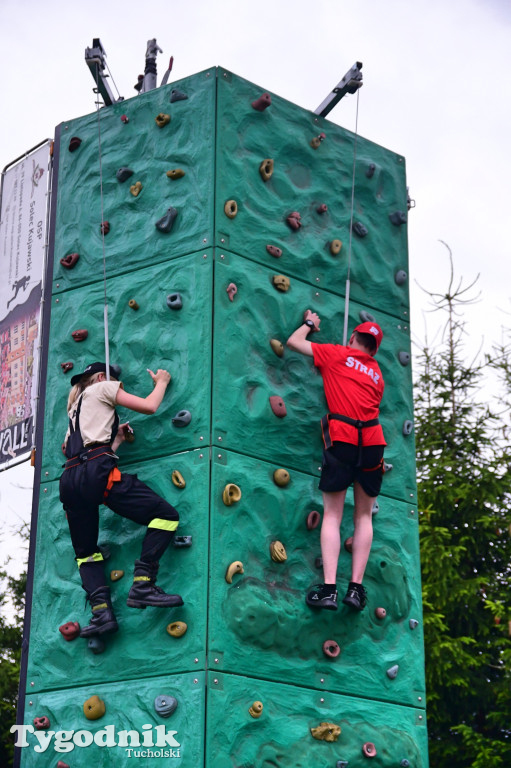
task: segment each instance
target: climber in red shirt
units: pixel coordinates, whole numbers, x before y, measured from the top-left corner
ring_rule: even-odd
[[[382,329],[375,322],[365,322],[355,328],[347,345],[313,343],[306,338],[311,331],[319,332],[320,318],[316,313],[306,310],[304,323],[287,339],[287,345],[302,354],[313,357],[314,363],[321,373],[329,412],[321,419],[324,445],[321,477],[319,487],[323,494],[324,511],[320,537],[325,583],[317,585],[307,594],[306,601],[309,606],[337,610],[337,567],[341,544],[340,530],[347,488],[352,484],[354,489],[354,526],[351,581],[342,603],[361,611],[366,604],[367,594],[362,582],[372,543],[372,509],[381,487],[383,471],[383,454],[385,442],[378,416],[384,385],[380,369],[374,358],[383,337]]]

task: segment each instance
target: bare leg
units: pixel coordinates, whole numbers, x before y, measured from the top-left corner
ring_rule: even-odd
[[[340,535],[340,527],[342,520],[346,490],[338,492],[323,492],[323,499],[324,511],[320,537],[324,576],[324,583],[329,584],[336,584],[337,568],[341,542]]]
[[[361,584],[363,579],[372,543],[373,534],[372,517],[372,508],[376,497],[371,497],[367,495],[358,482],[354,482],[354,501],[355,505],[354,514],[354,531],[352,553],[352,576],[351,581],[356,583]]]

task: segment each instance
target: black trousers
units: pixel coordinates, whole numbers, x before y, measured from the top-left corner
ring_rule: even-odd
[[[105,498],[106,487],[111,470],[117,466],[117,459],[108,452],[87,461],[85,453],[77,465],[63,471],[60,481],[60,499],[66,512],[73,546],[77,560],[88,558],[98,552],[99,520],[99,505],[104,504],[116,513],[141,525],[147,526],[155,519],[178,523],[178,511],[133,474],[121,473],[120,480],[115,482]],[[152,527],[147,529],[142,545],[140,559],[146,562],[158,562],[173,538],[174,532]],[[83,585],[88,593],[106,584],[101,562],[81,563],[80,570]]]

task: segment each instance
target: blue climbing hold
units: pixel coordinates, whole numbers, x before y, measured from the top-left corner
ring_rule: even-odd
[[[356,235],[360,237],[364,237],[368,234],[368,230],[366,226],[361,222],[354,222],[352,226],[352,230]]]
[[[188,99],[188,98],[187,94],[183,92],[178,89],[174,89],[171,91],[170,102],[173,103],[180,100],[184,100]]]
[[[128,167],[120,167],[116,173],[116,177],[120,182],[124,182],[134,174],[134,171]]]
[[[402,285],[406,283],[407,279],[407,273],[403,270],[398,270],[395,275],[395,281],[397,285]]]
[[[396,211],[391,214],[389,214],[389,218],[392,224],[396,226],[400,226],[406,223],[407,219],[406,213],[402,211]]]
[[[172,207],[170,207],[165,215],[155,223],[156,228],[163,233],[169,233],[171,230],[178,213],[176,209]]]
[[[376,167],[374,163],[370,163],[366,171],[366,174],[367,178],[372,178],[375,172]]]
[[[179,548],[186,548],[192,546],[192,535],[181,535],[179,536],[174,536],[172,543],[174,547]]]
[[[359,316],[362,322],[376,322],[376,318],[370,313],[365,310],[361,310],[359,313]]]
[[[409,353],[405,351],[400,351],[398,354],[398,358],[401,365],[406,366],[410,363],[410,359],[411,359],[410,353]]]
[[[172,422],[175,426],[180,427],[185,427],[190,423],[192,418],[191,413],[187,410],[181,410],[172,418]]]
[[[181,294],[177,292],[168,295],[166,300],[167,306],[171,309],[176,310],[180,310],[183,305]]]
[[[404,421],[402,431],[404,436],[407,436],[411,434],[413,430],[413,421],[409,420]]]
[[[98,636],[93,636],[89,638],[87,645],[88,649],[92,651],[96,655],[103,653],[105,649],[105,645],[102,639]]]
[[[178,705],[178,701],[175,697],[163,695],[155,697],[154,705],[155,711],[162,717],[169,717],[176,709]]]

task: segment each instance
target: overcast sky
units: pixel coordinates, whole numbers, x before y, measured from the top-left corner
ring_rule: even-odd
[[[405,156],[410,194],[417,204],[408,217],[413,339],[423,340],[426,297],[414,287],[414,281],[435,292],[447,291],[448,253],[439,240],[447,242],[453,251],[457,273],[470,281],[480,272],[481,302],[467,311],[472,348],[501,339],[500,327],[511,326],[510,219],[511,4],[510,0],[258,0],[250,3],[239,0],[153,0],[143,3],[126,0],[89,1],[83,4],[60,0],[0,0],[0,60],[2,64],[2,106],[0,122],[0,169],[44,139],[53,137],[55,125],[95,110],[93,81],[84,60],[84,49],[100,36],[115,84],[125,99],[137,95],[133,88],[143,68],[147,40],[155,36],[163,52],[158,59],[158,84],[172,54],[175,58],[170,82],[218,64],[305,108],[314,110],[356,60],[363,62],[364,85],[359,94],[359,134]],[[10,486],[23,482],[0,477],[0,519],[27,513],[25,501],[13,500]],[[329,115],[330,120],[354,131],[356,96],[346,96]],[[427,319],[433,333],[434,319]]]

